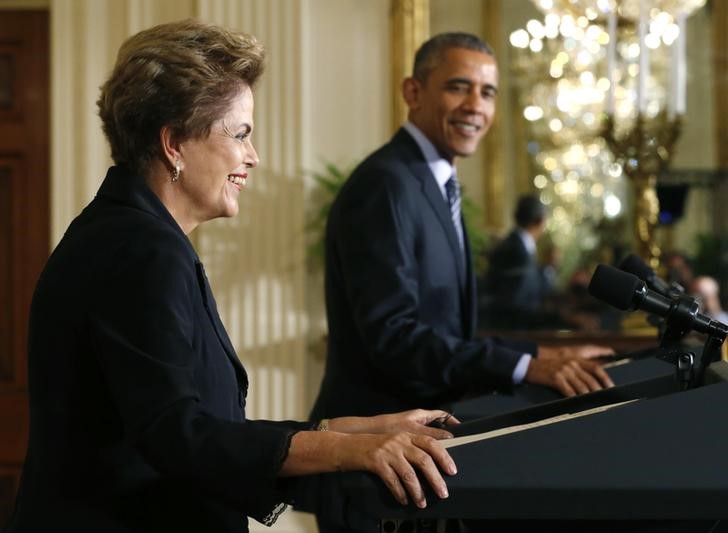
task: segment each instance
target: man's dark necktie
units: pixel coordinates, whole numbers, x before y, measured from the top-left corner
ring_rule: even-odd
[[[445,187],[452,220],[457,234],[461,251],[464,251],[464,241],[461,214],[461,204],[460,187],[455,174],[445,183]]]

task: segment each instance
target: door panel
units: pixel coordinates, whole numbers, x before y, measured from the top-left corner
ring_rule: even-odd
[[[49,114],[48,11],[0,11],[0,531],[4,526],[12,507],[27,443],[28,413],[26,357],[28,312],[33,289],[49,251]]]

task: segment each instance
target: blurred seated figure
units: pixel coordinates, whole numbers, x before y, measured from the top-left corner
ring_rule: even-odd
[[[479,315],[485,327],[501,329],[532,329],[562,327],[567,326],[559,314],[544,309],[545,298],[552,289],[553,273],[540,267],[536,255],[536,242],[545,231],[547,209],[535,195],[524,195],[519,198],[515,212],[516,228],[490,252],[488,272],[482,285],[479,301]]]
[[[669,283],[677,283],[686,290],[691,286],[694,276],[690,261],[685,254],[678,252],[670,252],[663,255],[663,262],[666,272],[666,281]]]
[[[689,292],[700,300],[703,312],[713,319],[728,325],[728,313],[722,309],[719,293],[719,286],[717,281],[713,278],[709,276],[699,276],[693,279],[689,287]]]

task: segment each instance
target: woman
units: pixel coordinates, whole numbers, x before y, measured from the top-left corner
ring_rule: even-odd
[[[253,130],[253,86],[263,70],[263,49],[253,38],[190,20],[157,26],[133,36],[122,45],[112,74],[101,90],[99,113],[115,161],[95,198],[71,225],[49,260],[36,288],[30,316],[29,369],[31,420],[29,448],[11,531],[71,530],[76,531],[246,531],[248,516],[271,524],[290,498],[290,476],[341,470],[369,470],[379,475],[399,502],[426,506],[423,489],[414,473],[416,467],[441,498],[448,495],[440,471],[454,475],[456,465],[435,438],[446,438],[450,433],[426,425],[445,414],[440,411],[417,411],[367,418],[346,417],[320,422],[318,432],[308,423],[245,420],[244,411],[248,380],[221,322],[203,268],[186,235],[205,220],[236,215],[249,170],[259,163],[250,138]],[[395,427],[408,433],[391,433]]]

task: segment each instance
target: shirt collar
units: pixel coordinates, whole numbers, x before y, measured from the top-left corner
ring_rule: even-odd
[[[534,237],[530,233],[520,228],[517,231],[517,232],[529,254],[531,255],[535,254],[536,250],[536,243]]]
[[[440,189],[444,191],[445,184],[452,176],[456,174],[456,169],[451,163],[439,155],[438,151],[432,143],[420,129],[411,122],[407,121],[402,126],[413,138],[419,147]]]

